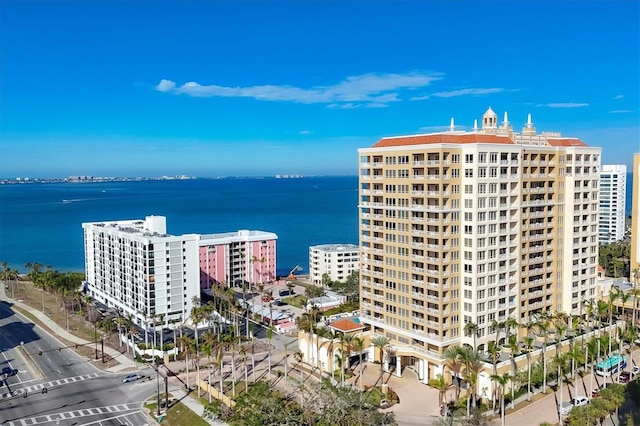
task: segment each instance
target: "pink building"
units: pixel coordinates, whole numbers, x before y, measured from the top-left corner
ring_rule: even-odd
[[[202,290],[206,292],[214,285],[235,286],[241,286],[243,282],[254,284],[267,284],[276,280],[276,245],[277,235],[269,232],[244,230],[240,230],[236,232],[204,235],[200,235],[199,248],[200,286]]]

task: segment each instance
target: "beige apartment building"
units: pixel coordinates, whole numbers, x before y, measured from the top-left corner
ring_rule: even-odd
[[[370,326],[372,335],[383,335],[391,339],[393,351],[389,367],[398,371],[411,366],[423,383],[443,372],[443,351],[453,345],[475,345],[485,351],[488,341],[497,338],[491,321],[504,321],[508,316],[522,323],[541,311],[562,311],[580,315],[582,307],[581,301],[595,296],[597,279],[600,148],[590,147],[578,139],[562,137],[559,133],[537,132],[530,115],[520,134],[514,131],[506,113],[501,124],[490,107],[482,117],[482,128],[474,124],[473,131],[456,131],[452,123],[449,132],[384,138],[371,147],[359,149],[359,190],[361,322]],[[464,334],[464,324],[472,321],[479,326],[476,338]]]
[[[631,253],[630,266],[630,275],[629,280],[637,285],[640,281],[640,274],[636,274],[640,268],[640,238],[639,234],[640,230],[640,153],[635,153],[633,158],[632,191],[631,226],[631,245],[630,249]]]

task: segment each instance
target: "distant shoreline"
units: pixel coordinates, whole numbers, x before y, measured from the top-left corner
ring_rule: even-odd
[[[120,182],[153,181],[193,180],[234,180],[257,179],[300,179],[322,177],[358,177],[355,175],[334,175],[318,176],[312,175],[306,176],[294,174],[290,175],[282,174],[284,175],[266,176],[238,176],[216,177],[199,177],[182,175],[176,176],[140,177],[103,177],[81,176],[75,176],[60,178],[0,178],[0,185],[46,184],[49,183],[97,183]]]

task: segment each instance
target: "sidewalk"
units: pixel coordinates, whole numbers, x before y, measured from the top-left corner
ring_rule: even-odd
[[[517,409],[514,412],[507,407],[505,420],[507,425],[512,426],[522,426],[539,425],[540,423],[547,422],[551,424],[558,424],[558,411],[557,407],[560,401],[560,397],[559,393],[555,392],[548,386],[548,394],[542,398],[526,406]],[[573,397],[577,395],[585,395],[591,399],[589,394],[591,390],[591,374],[584,375],[584,385],[581,378],[578,379],[578,390],[571,386],[563,386],[562,401],[567,402]],[[593,378],[593,388],[598,388],[598,383],[601,385],[606,382],[610,382],[612,378],[606,378],[598,376]],[[640,350],[634,350],[631,355],[632,360],[638,360],[640,357]],[[629,360],[628,366],[639,364],[638,362],[634,363]],[[491,424],[497,425],[501,424],[499,419]]]
[[[5,293],[5,288],[4,283],[0,287],[0,298],[33,315],[49,329],[44,331],[50,331],[51,336],[55,338],[59,337],[74,344],[79,344],[86,345],[94,343],[74,335],[61,327],[50,318],[42,312],[23,303],[12,299]],[[104,347],[105,353],[118,362],[115,366],[107,368],[105,371],[116,373],[131,369],[137,369],[137,364],[124,353],[105,345]],[[20,315],[19,311],[17,314]]]

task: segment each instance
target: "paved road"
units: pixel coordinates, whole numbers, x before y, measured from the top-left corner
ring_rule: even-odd
[[[15,313],[7,302],[1,302],[0,307],[0,363],[14,371],[0,388],[0,424],[14,426],[51,425],[128,424],[137,426],[152,423],[141,410],[142,403],[156,392],[155,380],[135,383],[122,383],[122,374],[111,374],[97,370],[92,364],[92,360],[80,356],[70,349],[60,349],[63,345],[54,338],[36,327],[21,315]],[[152,369],[141,374],[153,375]]]

